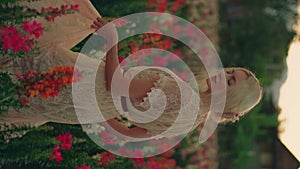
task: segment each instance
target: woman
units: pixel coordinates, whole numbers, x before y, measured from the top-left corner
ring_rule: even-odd
[[[174,122],[178,114],[178,110],[181,104],[179,87],[176,83],[176,79],[168,74],[158,69],[151,69],[143,71],[136,76],[130,83],[129,80],[139,68],[134,69],[123,76],[121,72],[118,68],[119,64],[116,45],[107,52],[106,59],[106,63],[99,66],[96,77],[96,96],[99,107],[105,118],[110,125],[119,132],[128,136],[141,138],[158,135],[168,129]],[[2,62],[1,65],[13,73],[22,72],[33,70],[40,72],[56,65],[69,65],[74,66],[79,55],[82,57],[91,65],[95,65],[93,59],[81,54],[69,50],[88,35],[103,27],[107,22],[103,20],[88,0],[57,0],[55,1],[42,1],[29,3],[30,7],[38,10],[46,6],[59,7],[65,4],[79,4],[80,8],[79,12],[56,19],[53,23],[49,23],[42,18],[37,18],[38,21],[42,23],[45,30],[44,35],[39,39],[38,43],[41,53],[38,57],[28,58],[12,62]],[[73,124],[79,124],[74,107],[72,90],[65,90],[58,97],[44,100],[36,98],[30,100],[30,108],[18,111],[12,110],[7,114],[0,115],[0,123],[17,126],[27,125],[34,126],[38,126],[50,122]],[[227,98],[224,112],[220,122],[236,121],[239,117],[244,115],[256,105],[261,99],[262,91],[258,81],[254,75],[248,70],[241,68],[230,68],[226,69],[227,87]],[[119,105],[114,106],[114,101],[111,96],[111,92],[112,88],[117,89],[119,95],[123,95],[127,96],[126,104],[128,105],[129,99],[134,107],[141,111],[146,111],[151,106],[150,99],[151,94],[157,94],[155,89],[161,89],[167,97],[167,104],[164,108],[165,112],[154,121],[147,123],[143,123],[135,122],[130,115],[132,109],[127,110]],[[197,117],[193,129],[203,122],[209,110],[211,96],[210,81],[206,78],[207,88],[204,92],[200,93],[201,103],[201,113]],[[118,111],[129,112],[128,120],[136,127],[130,129],[117,121],[116,118],[120,117]],[[165,137],[181,134],[179,131],[187,125],[188,121],[183,121]],[[124,83],[130,84],[128,96],[122,92]],[[90,110],[90,106],[82,106],[80,109],[87,115]],[[114,71],[121,83],[112,83]],[[202,83],[205,76],[199,76],[198,81]],[[115,31],[111,31],[111,37],[115,37]],[[159,100],[160,96],[155,96],[156,100]],[[187,92],[195,93],[188,89]]]

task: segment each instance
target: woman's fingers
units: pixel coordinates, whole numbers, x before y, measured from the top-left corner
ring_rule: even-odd
[[[102,18],[98,17],[96,20],[101,23],[104,24],[106,24],[108,22]]]
[[[96,19],[91,26],[91,28],[98,29],[99,29],[105,25],[106,23],[107,25],[107,21],[106,21],[103,19],[99,17],[97,18]]]
[[[103,26],[103,24],[101,22],[95,21],[94,20],[93,24],[98,27],[99,27],[99,28]]]
[[[91,28],[96,29],[97,29],[99,28],[95,25],[93,24],[92,23]]]

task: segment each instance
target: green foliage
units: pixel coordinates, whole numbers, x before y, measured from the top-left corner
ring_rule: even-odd
[[[245,168],[243,169],[251,168],[252,164],[255,162],[255,164],[259,164],[258,159],[254,162],[251,160],[254,160],[258,154],[257,150],[255,150],[259,141],[268,142],[270,143],[274,137],[274,135],[270,135],[270,131],[278,126],[277,113],[268,114],[265,112],[261,112],[266,103],[262,103],[255,108],[239,122],[235,124],[230,124],[221,127],[220,133],[222,133],[219,138],[220,148],[220,162],[226,164],[223,164],[225,168],[232,166],[229,168]]]
[[[6,24],[6,25],[9,24],[11,25],[20,24],[26,20],[27,19],[32,17],[36,17],[38,13],[39,12],[34,9],[30,9],[30,8],[18,5],[17,1],[18,2],[23,1],[25,0],[2,0],[0,3],[0,13],[1,11],[0,19],[0,23],[1,25]],[[38,0],[27,0],[27,2],[40,1]]]
[[[20,84],[18,83],[14,83],[11,78],[9,74],[6,72],[0,72],[0,114],[8,112],[9,108],[11,107],[15,109],[19,109],[25,107],[26,107],[21,101],[20,97],[20,93],[18,93],[18,92],[20,88]]]
[[[0,149],[0,166],[11,166],[15,168],[50,168],[61,169],[70,168],[74,168],[81,165],[86,164],[91,166],[91,168],[102,168],[101,166],[97,166],[99,159],[92,157],[95,155],[104,151],[104,150],[94,143],[82,130],[80,125],[73,125],[61,124],[49,123],[49,124],[36,128],[16,128],[10,132],[21,132],[25,130],[28,133],[20,138],[9,139],[11,140],[7,143],[1,144]],[[63,158],[61,162],[57,163],[54,161],[50,161],[49,159],[51,152],[55,146],[58,142],[56,138],[60,134],[64,133],[72,133],[73,137],[72,148],[69,150],[61,151]],[[117,158],[117,160],[107,168],[115,168],[122,169],[133,168],[133,162],[128,161],[124,158]],[[3,136],[8,134],[9,130],[5,132],[3,130],[0,134]]]
[[[262,78],[264,85],[270,84],[272,80],[280,76],[284,67],[284,63],[283,61],[287,54],[288,46],[294,34],[290,28],[290,21],[294,19],[296,14],[289,6],[294,5],[296,1],[287,0],[283,1],[279,0],[267,1],[241,1],[227,0],[220,4],[220,45],[221,49],[220,54],[222,61],[225,66],[236,66],[245,67],[250,69],[257,73],[258,77]]]
[[[107,17],[107,16],[112,17],[117,17],[124,16],[130,14],[141,12],[145,12],[146,10],[146,1],[141,1],[135,0],[128,2],[130,1],[124,0],[91,0],[92,3],[102,16]]]
[[[285,67],[285,60],[290,41],[292,40],[294,33],[291,28],[291,23],[295,18],[296,13],[291,7],[296,6],[297,0],[250,0],[245,1],[227,0],[220,1],[220,49],[221,47],[220,56],[225,67],[232,66],[245,67],[250,69],[257,75],[264,86],[270,85],[273,80],[280,77]],[[269,100],[264,98],[261,104],[248,114],[246,117],[236,124],[229,124],[221,128],[219,137],[220,153],[220,168],[244,169],[251,168],[257,168],[260,166],[253,166],[259,164],[257,143],[262,141],[271,143],[276,135],[276,128],[278,124],[277,116],[278,112],[273,107]]]

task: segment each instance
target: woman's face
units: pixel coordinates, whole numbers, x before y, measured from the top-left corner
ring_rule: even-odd
[[[236,68],[226,68],[224,69],[225,73],[226,81],[227,88],[231,88],[232,87],[241,81],[246,80],[248,79],[249,75],[244,69]],[[211,86],[209,85],[212,83],[216,83],[220,82],[221,77],[219,73],[218,75],[216,75],[209,78],[211,79],[207,79],[207,83],[210,91]]]
[[[226,78],[227,88],[229,88],[233,86],[241,81],[246,80],[249,78],[249,75],[245,70],[237,68],[226,68],[225,70],[225,74]]]

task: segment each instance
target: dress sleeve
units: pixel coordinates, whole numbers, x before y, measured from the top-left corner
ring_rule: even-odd
[[[69,49],[71,48],[95,31],[95,29],[89,27],[97,17],[100,17],[100,15],[89,0],[39,0],[41,1],[23,2],[19,3],[23,6],[27,6],[40,12],[42,8],[55,7],[59,8],[63,5],[75,5],[75,4],[79,5],[79,10],[72,14],[68,14],[61,17],[56,17],[54,21],[52,22],[47,21],[44,17],[38,17],[34,19],[41,23],[45,31],[43,35],[38,40],[38,46],[41,48],[47,48],[58,45],[64,48]]]

